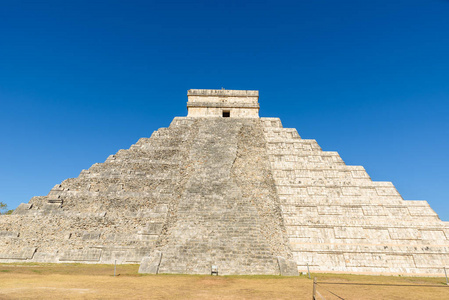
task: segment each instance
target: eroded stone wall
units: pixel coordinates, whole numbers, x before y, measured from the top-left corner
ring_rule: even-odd
[[[142,138],[128,150],[121,150],[101,164],[95,164],[88,170],[83,170],[77,178],[68,179],[54,187],[47,196],[32,198],[29,203],[20,205],[11,216],[1,216],[0,221],[0,236],[3,231],[6,237],[0,239],[0,261],[14,261],[18,258],[15,253],[21,249],[34,249],[33,255],[23,256],[22,260],[59,262],[64,261],[78,261],[104,263],[112,263],[116,260],[125,263],[137,263],[157,245],[164,244],[166,233],[176,221],[176,209],[185,181],[188,176],[189,155],[192,141],[198,129],[194,121],[184,118],[175,118],[169,128],[162,128],[152,134],[152,138]]]

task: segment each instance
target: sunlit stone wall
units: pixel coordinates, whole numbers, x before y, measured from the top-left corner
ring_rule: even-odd
[[[188,100],[187,104],[188,112],[188,117],[226,117],[228,112],[230,118],[258,118],[259,114],[258,91],[246,90],[217,90],[195,89],[188,90]]]

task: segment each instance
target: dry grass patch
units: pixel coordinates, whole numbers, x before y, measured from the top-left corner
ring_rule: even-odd
[[[139,265],[117,265],[118,276],[114,277],[114,265],[60,264],[0,264],[0,299],[155,299],[310,299],[312,294],[312,281],[306,277],[252,276],[221,276],[189,275],[142,275],[137,273]],[[347,285],[327,285],[323,287],[346,299],[449,299],[449,288],[361,286]],[[444,286],[444,278],[428,278],[385,276],[363,276],[339,274],[316,274],[318,281],[351,283],[358,282],[368,283],[411,284],[427,284]],[[318,291],[328,300],[336,298],[319,286]]]

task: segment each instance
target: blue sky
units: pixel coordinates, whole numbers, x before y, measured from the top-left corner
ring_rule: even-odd
[[[373,180],[392,181],[406,200],[427,200],[443,221],[449,221],[448,195],[449,145],[449,1],[417,0],[336,1],[332,0],[300,1],[32,1],[6,0],[0,2],[0,200],[12,208],[36,195],[46,195],[53,186],[87,168],[119,150],[128,148],[141,137],[149,137],[154,130],[168,126],[174,116],[186,116],[187,89],[195,88],[256,89],[260,91],[261,116],[280,117],[285,127],[295,127],[303,138],[315,138],[324,150],[338,151],[347,164],[364,166]]]

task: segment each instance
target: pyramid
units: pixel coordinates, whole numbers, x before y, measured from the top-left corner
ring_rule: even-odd
[[[220,274],[250,274],[295,275],[308,268],[316,272],[338,272],[376,274],[415,274],[442,275],[444,266],[449,266],[449,222],[442,222],[426,201],[404,201],[391,182],[373,182],[362,166],[347,166],[337,152],[322,151],[315,140],[301,138],[295,129],[283,128],[279,118],[259,118],[258,91],[216,90],[188,90],[188,116],[174,118],[169,127],[156,130],[150,138],[142,138],[127,150],[122,150],[85,170],[76,178],[70,178],[55,186],[47,196],[34,197],[27,203],[23,203],[9,216],[0,216],[0,262],[61,262],[140,264],[140,273],[164,273],[209,274],[215,269]]]

